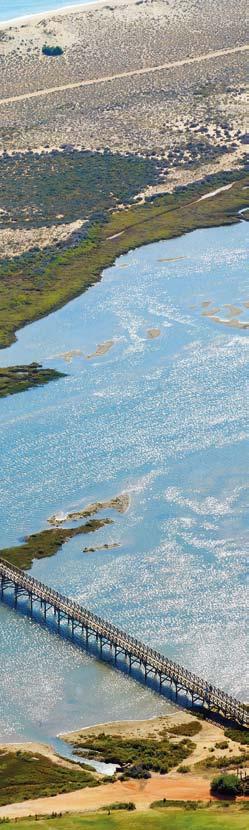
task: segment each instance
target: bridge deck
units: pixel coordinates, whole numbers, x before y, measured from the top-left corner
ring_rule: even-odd
[[[58,615],[58,624],[62,615],[75,627],[78,625],[85,630],[87,637],[92,634],[101,642],[101,650],[106,643],[115,649],[115,654],[122,652],[130,661],[130,665],[137,662],[144,667],[146,678],[149,673],[153,673],[158,676],[160,683],[160,689],[164,682],[174,683],[177,693],[182,690],[191,696],[192,705],[198,700],[211,711],[215,711],[243,725],[248,726],[249,717],[247,708],[243,703],[161,654],[75,602],[69,598],[50,588],[16,567],[0,558],[0,570],[1,598],[3,599],[5,588],[14,587],[16,602],[19,591],[26,591],[31,600],[39,599],[46,613],[46,607],[52,607]]]

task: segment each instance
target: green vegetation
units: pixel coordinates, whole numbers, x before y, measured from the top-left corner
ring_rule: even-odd
[[[188,774],[186,773],[190,772],[190,767],[186,765],[183,765],[179,766],[177,771],[181,773],[182,774]]]
[[[148,185],[156,183],[163,164],[155,159],[143,158],[129,154],[124,155],[114,154],[108,151],[101,152],[81,151],[65,145],[63,149],[40,154],[32,151],[11,156],[6,155],[0,159],[0,167],[2,171],[0,197],[1,227],[9,229],[47,227],[88,219],[101,222],[108,218],[107,211],[114,209],[119,204],[130,204],[136,195]]]
[[[228,809],[224,806],[194,808],[190,803],[190,808],[182,809],[181,804],[172,806],[168,802],[169,810],[165,804],[163,809],[155,809],[144,812],[122,812],[115,810],[109,815],[104,814],[82,815],[75,815],[56,816],[56,812],[49,818],[38,816],[32,819],[23,819],[19,821],[11,821],[7,824],[8,830],[58,830],[145,830],[194,830],[248,830],[248,815],[237,807],[232,805]]]
[[[121,769],[123,778],[138,778],[147,777],[150,770],[166,773],[173,767],[181,763],[193,750],[195,745],[187,738],[183,739],[178,743],[171,742],[165,734],[160,740],[149,738],[128,738],[124,738],[118,735],[110,735],[103,732],[95,736],[88,736],[84,738],[74,747],[74,751],[78,754],[84,754],[87,748],[89,758],[97,758],[106,762],[117,764]]]
[[[214,757],[214,758],[207,757],[205,761],[201,762],[201,766],[205,765],[205,768],[215,768],[220,769],[227,768],[246,767],[249,761],[249,754],[244,753],[239,755],[222,756],[218,758]]]
[[[121,810],[134,811],[136,808],[134,802],[115,802],[108,805],[107,805],[102,808],[101,807],[101,812],[104,811],[110,812],[114,810]]]
[[[179,724],[167,729],[168,734],[171,734],[175,736],[179,736],[181,735],[185,736],[192,737],[197,734],[202,730],[202,724],[197,720],[193,720],[188,723]]]
[[[5,368],[0,368],[0,398],[3,397],[24,391],[35,386],[39,386],[64,376],[65,374],[52,369],[43,369],[41,365],[37,363],[33,363],[28,365],[13,366]]]
[[[11,803],[44,796],[52,796],[58,793],[69,792],[87,786],[98,786],[98,782],[91,772],[84,769],[73,769],[54,763],[48,758],[37,753],[32,753],[22,751],[12,752],[2,750],[0,754],[0,806]]]
[[[179,236],[194,229],[236,223],[238,219],[238,210],[248,205],[248,190],[244,188],[248,181],[245,172],[241,171],[239,180],[235,182],[232,188],[217,195],[214,200],[210,199],[198,201],[199,197],[219,184],[219,176],[210,177],[210,182],[193,186],[149,201],[142,205],[138,205],[110,214],[106,223],[96,222],[88,229],[87,237],[74,247],[66,250],[48,250],[30,253],[4,262],[0,265],[0,346],[5,346],[13,342],[15,330],[27,323],[46,315],[51,310],[59,307],[100,279],[103,269],[112,265],[117,256],[144,244]],[[94,197],[101,199],[101,189]],[[55,206],[58,212],[58,200]]]
[[[249,730],[247,729],[232,727],[229,727],[224,729],[224,736],[243,745],[249,745]]]
[[[64,528],[60,527],[42,531],[31,535],[24,540],[23,544],[0,550],[0,556],[12,564],[25,569],[30,568],[34,559],[39,559],[45,557],[52,556],[59,550],[62,545],[70,539],[78,535],[94,532],[106,525],[112,523],[112,519],[103,518],[101,519],[92,519],[84,524],[71,528]]]
[[[50,46],[46,44],[44,44],[42,48],[42,53],[47,56],[53,56],[51,57],[58,56],[59,56],[63,54],[63,49],[59,46],[58,45],[54,46]]]
[[[241,791],[241,787],[239,778],[235,775],[224,774],[218,776],[212,780],[210,790],[212,795],[231,798],[235,798]]]

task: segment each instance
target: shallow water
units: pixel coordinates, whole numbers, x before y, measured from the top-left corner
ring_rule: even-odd
[[[229,319],[228,303],[242,308],[239,319],[248,320],[246,258],[247,224],[242,222],[234,227],[197,231],[179,239],[153,244],[119,258],[115,266],[105,271],[102,281],[58,312],[20,331],[17,343],[1,353],[1,365],[37,360],[68,372],[66,379],[1,401],[1,469],[0,496],[1,546],[12,544],[26,534],[46,527],[47,517],[125,492],[130,494],[130,508],[124,515],[104,510],[115,522],[92,535],[73,539],[56,556],[33,564],[32,575],[50,584],[239,697],[246,698],[245,658],[246,654],[246,559],[248,552],[248,331],[230,328],[202,316],[204,302],[212,301],[222,319]],[[0,738],[49,739],[59,733],[99,721],[141,717],[168,712],[170,703],[83,653],[3,605],[0,609],[1,662],[0,671]],[[115,542],[121,546],[114,550],[83,554],[82,547]],[[99,344],[114,339],[114,345],[106,355],[86,360]],[[83,353],[68,364],[59,354],[76,349]],[[149,341],[147,330],[159,327],[160,337]]]
[[[11,0],[7,3],[5,0],[1,0],[0,7],[0,21],[5,21],[29,15],[38,14],[60,9],[65,7],[85,5],[85,3],[89,3],[92,0],[65,0],[65,2],[62,0]]]

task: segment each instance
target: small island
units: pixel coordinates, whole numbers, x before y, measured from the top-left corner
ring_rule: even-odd
[[[44,368],[39,364],[35,362],[27,365],[19,365],[8,367],[0,368],[0,397],[6,397],[26,390],[33,387],[42,385],[65,376],[65,374],[53,369]]]

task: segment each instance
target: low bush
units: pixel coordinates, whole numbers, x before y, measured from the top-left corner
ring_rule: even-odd
[[[239,778],[235,775],[224,774],[216,777],[212,780],[210,790],[211,794],[220,797],[224,797],[235,798],[239,794],[241,790],[241,786]]]
[[[50,46],[46,44],[44,44],[42,48],[42,54],[43,54],[47,56],[53,56],[51,57],[59,56],[63,54],[63,49],[59,46],[58,45],[54,46]]]
[[[133,766],[128,769],[130,770],[126,772],[121,776],[122,780],[126,780],[131,778],[136,779],[147,779],[151,778],[151,774],[148,769],[144,766],[143,765],[139,765],[137,766]]]
[[[150,805],[150,809],[154,809],[172,807],[182,808],[187,809],[191,809],[195,810],[201,806],[201,802],[170,799],[162,798],[164,799],[154,801]],[[209,807],[209,803],[204,806]]]
[[[202,727],[201,723],[197,720],[193,720],[188,723],[179,724],[167,730],[169,734],[176,736],[180,735],[185,736],[191,737],[197,734],[201,731]]]
[[[64,767],[55,763],[48,758],[38,753],[33,754],[19,750],[16,752],[6,752],[1,759],[0,790],[0,806],[20,801],[47,796],[53,796],[59,793],[64,793],[90,786],[93,787],[97,786],[99,782],[91,773],[85,770]]]
[[[228,728],[224,730],[224,733],[225,737],[229,738],[232,740],[244,745],[249,745],[249,733],[248,729],[238,728],[235,727],[233,728],[228,727]]]
[[[111,812],[109,811],[120,810],[133,811],[137,808],[133,802],[115,802],[100,808],[101,811],[106,811]]]
[[[109,735],[104,733],[100,733],[92,737],[87,736],[78,743],[74,748],[77,753],[84,755],[87,749],[89,758],[97,758],[107,763],[112,763],[120,766],[120,771],[126,779],[130,777],[137,778],[142,778],[149,777],[149,771],[152,771],[164,774],[174,767],[184,762],[193,750],[195,746],[193,742],[188,738],[183,739],[179,742],[175,743],[170,741],[165,734],[160,740],[152,738],[124,738],[119,735]]]

